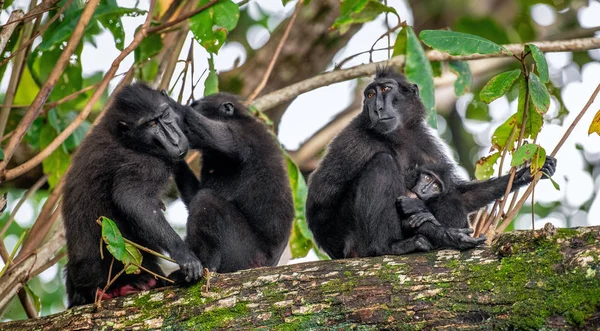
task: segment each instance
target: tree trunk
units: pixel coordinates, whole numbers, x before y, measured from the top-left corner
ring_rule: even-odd
[[[449,328],[539,329],[578,326],[588,329],[600,327],[600,241],[600,227],[557,230],[548,226],[532,237],[530,231],[520,231],[501,235],[492,248],[475,249],[463,252],[444,250],[421,254],[317,262],[215,275],[210,279],[210,289],[205,290],[206,281],[188,288],[169,288],[142,293],[104,302],[101,311],[90,305],[37,319],[0,324],[1,330],[11,330],[150,329],[199,329],[206,330],[224,328],[247,329],[252,328],[302,330],[310,329],[391,328],[413,329]]]

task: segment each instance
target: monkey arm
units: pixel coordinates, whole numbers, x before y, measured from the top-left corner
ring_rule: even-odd
[[[451,248],[461,250],[470,249],[485,243],[486,238],[483,234],[478,238],[474,238],[468,235],[474,231],[469,228],[445,228],[439,225],[436,225],[432,222],[424,222],[414,233],[422,235],[426,238],[437,248]]]
[[[181,160],[175,167],[175,181],[182,199],[187,208],[200,188],[200,183],[196,176],[193,172],[189,167],[186,161]]]
[[[192,109],[190,109],[184,113],[185,117],[184,121],[187,128],[186,133],[192,147],[197,148],[201,147],[214,149],[227,155],[231,155],[236,149],[236,143],[234,135],[225,122],[211,119],[203,115]]]
[[[150,243],[169,253],[170,256],[177,261],[189,280],[198,280],[202,275],[202,267],[201,263],[167,222],[159,206],[156,202],[157,197],[155,192],[149,192],[143,189],[143,180],[139,178],[132,178],[135,176],[122,177],[116,176],[113,189],[112,196],[113,202],[125,218],[124,222],[129,222],[130,226],[140,239],[145,242],[138,244],[147,245]]]
[[[510,174],[499,177],[483,181],[475,181],[462,184],[457,184],[456,188],[459,198],[462,202],[465,208],[465,212],[468,213],[475,211],[485,206],[491,202],[503,196],[510,180]],[[515,175],[511,189],[511,192],[518,188],[528,184],[532,182],[533,178],[527,166],[518,170]],[[551,176],[554,174],[557,160],[549,155],[541,170],[545,173]],[[543,178],[549,178],[544,175]]]

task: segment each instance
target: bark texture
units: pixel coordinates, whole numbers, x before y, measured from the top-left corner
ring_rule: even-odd
[[[463,252],[444,250],[421,254],[317,262],[215,275],[210,281],[210,288],[205,290],[206,281],[188,288],[165,288],[104,302],[101,311],[90,305],[37,319],[0,324],[2,330],[161,329],[176,330],[248,329],[252,328],[294,330],[323,329],[432,329],[480,328],[501,329],[557,329],[575,327],[594,329],[600,326],[600,227],[556,230],[550,226],[532,236],[530,231],[522,231],[505,234],[498,238],[492,247]]]

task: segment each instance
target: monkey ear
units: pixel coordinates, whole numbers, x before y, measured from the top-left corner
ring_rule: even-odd
[[[416,96],[419,96],[419,89],[417,84],[412,84],[411,87],[411,89]]]
[[[224,102],[220,107],[220,111],[228,115],[232,115],[234,112],[234,107],[233,103],[229,102]]]

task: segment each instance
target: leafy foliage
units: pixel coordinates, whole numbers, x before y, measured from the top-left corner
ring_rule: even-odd
[[[481,180],[489,179],[494,173],[493,167],[496,162],[500,156],[499,151],[493,154],[482,158],[476,162],[475,175],[476,179]]]
[[[231,0],[220,1],[220,2],[190,18],[190,29],[195,37],[208,52],[216,54],[223,45],[229,31],[233,30],[237,24],[240,15],[238,6]],[[198,6],[206,5],[210,0],[201,0]]]
[[[336,29],[342,34],[346,33],[352,24],[365,23],[373,20],[380,14],[386,12],[397,14],[396,10],[392,7],[387,6],[376,0],[341,0],[340,15],[331,28]]]
[[[494,77],[484,86],[479,95],[480,95],[481,100],[487,103],[490,103],[500,97],[507,93],[514,83],[520,76],[521,70],[516,69],[514,70],[505,72],[498,75]]]
[[[305,207],[307,195],[307,188],[306,183],[298,167],[286,152],[286,161],[289,178],[294,204],[295,214],[290,242],[290,246],[293,258],[304,257],[314,245],[312,234],[308,227],[306,220]]]
[[[511,54],[507,49],[487,39],[474,35],[465,33],[442,30],[424,30],[420,33],[420,37],[425,44],[433,48],[446,53],[457,56],[460,55],[483,54]]]
[[[460,96],[464,94],[470,90],[472,81],[471,72],[470,68],[467,62],[461,61],[450,61],[449,66],[450,70],[457,75],[457,78],[454,85],[455,95]]]
[[[102,227],[102,239],[106,245],[107,249],[115,259],[123,263],[127,274],[136,274],[140,273],[139,267],[142,262],[142,254],[136,247],[129,243],[126,243],[120,231],[114,221],[106,217],[102,216],[99,220]]]
[[[549,80],[548,65],[544,56],[544,55],[538,47],[533,44],[528,44],[524,47],[526,52],[530,52],[533,58],[537,65],[537,70],[539,74],[540,81],[543,83],[548,83]]]

